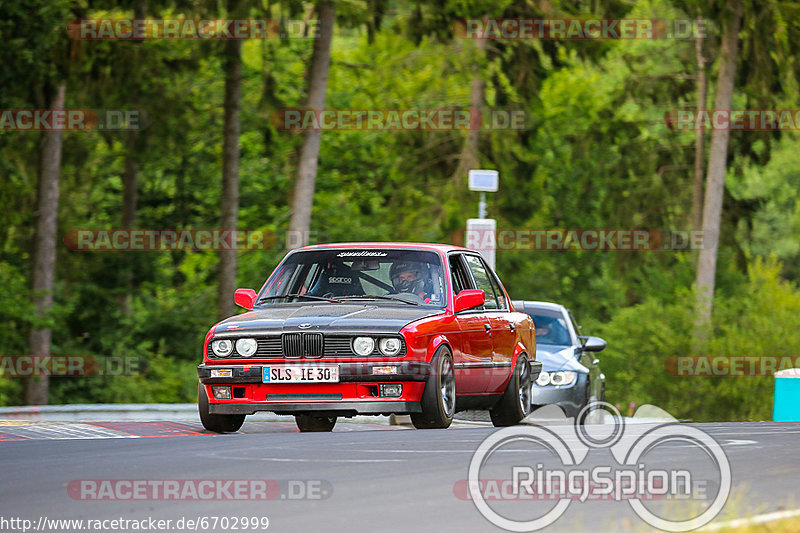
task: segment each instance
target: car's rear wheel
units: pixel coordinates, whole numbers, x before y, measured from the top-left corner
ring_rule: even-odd
[[[502,427],[515,425],[531,413],[531,379],[530,366],[524,353],[519,355],[513,374],[502,397],[495,406],[490,409],[490,416],[494,427]]]
[[[295,415],[296,424],[301,432],[331,432],[337,422],[337,417],[333,416],[329,417],[325,416],[317,416],[302,414]]]
[[[414,426],[419,429],[443,429],[449,427],[452,422],[455,411],[456,395],[456,384],[452,354],[447,346],[442,346],[437,351],[433,358],[431,370],[431,374],[427,379],[421,402],[422,413],[411,413],[411,419]]]
[[[205,388],[201,383],[198,387],[198,408],[201,421],[205,429],[218,433],[237,432],[243,424],[246,415],[211,414],[209,411],[209,403]]]

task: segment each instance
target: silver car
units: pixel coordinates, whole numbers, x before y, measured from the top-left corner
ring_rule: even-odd
[[[536,301],[513,301],[516,310],[529,314],[532,318],[536,327],[537,360],[543,363],[542,371],[532,388],[532,401],[533,407],[551,404],[559,405],[569,417],[576,417],[582,408],[589,402],[605,400],[605,377],[600,369],[596,353],[606,348],[606,342],[598,337],[580,336],[580,328],[569,310],[561,304]]]

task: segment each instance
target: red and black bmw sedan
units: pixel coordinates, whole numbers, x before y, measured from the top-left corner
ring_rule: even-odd
[[[532,383],[542,369],[536,359],[532,318],[515,310],[499,279],[478,253],[457,246],[402,243],[352,243],[309,246],[291,251],[276,268],[257,294],[253,289],[237,289],[234,301],[249,311],[222,321],[211,328],[205,339],[203,363],[198,367],[200,416],[205,428],[219,433],[239,430],[246,415],[261,411],[294,415],[300,431],[330,431],[339,416],[409,414],[416,428],[447,428],[457,410],[489,409],[495,426],[514,425],[530,413]]]

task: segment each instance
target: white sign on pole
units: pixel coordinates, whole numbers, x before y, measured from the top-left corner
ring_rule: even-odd
[[[495,269],[496,231],[496,219],[473,218],[467,220],[466,242],[465,247],[479,252],[493,270]]]
[[[468,172],[469,180],[469,190],[485,192],[495,192],[498,190],[499,174],[497,170],[483,170],[473,169]]]

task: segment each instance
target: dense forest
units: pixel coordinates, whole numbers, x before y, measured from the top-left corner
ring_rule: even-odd
[[[772,377],[675,377],[667,369],[671,355],[800,355],[800,174],[800,155],[796,128],[718,131],[676,127],[669,118],[686,109],[782,110],[800,108],[800,5],[776,0],[694,1],[540,0],[357,0],[302,2],[295,0],[121,0],[7,0],[0,3],[0,110],[51,109],[90,110],[104,118],[110,110],[137,111],[135,127],[45,131],[0,130],[0,354],[65,354],[90,356],[98,362],[119,357],[135,363],[127,370],[80,378],[52,377],[45,383],[0,374],[0,404],[102,402],[193,402],[204,334],[216,320],[233,312],[233,287],[259,287],[299,232],[301,242],[382,240],[463,243],[466,220],[478,213],[478,194],[467,190],[468,168],[498,169],[500,190],[489,195],[488,212],[502,230],[605,229],[703,233],[703,246],[637,250],[538,249],[512,245],[497,251],[497,271],[513,299],[557,301],[571,308],[587,333],[606,338],[609,347],[601,354],[609,401],[621,405],[655,403],[678,417],[698,420],[771,419]],[[483,17],[545,19],[646,19],[689,22],[692,32],[651,38],[545,39],[464,38],[464,19]],[[281,127],[286,110],[302,108],[345,110],[469,110],[489,117],[493,111],[525,113],[522,127],[299,129]],[[68,29],[73,21],[88,19],[237,18],[271,20],[268,39],[81,39]],[[263,231],[265,247],[240,251],[184,248],[150,251],[90,251],[74,247],[74,231],[116,228],[189,230],[215,228]]]

